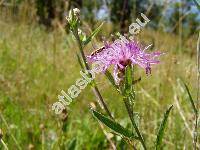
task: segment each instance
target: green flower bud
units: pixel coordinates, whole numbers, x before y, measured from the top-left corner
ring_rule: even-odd
[[[86,34],[80,29],[78,29],[78,34],[80,38],[80,39],[82,42],[86,40]]]
[[[69,11],[69,15],[67,16],[66,17],[67,23],[68,23],[71,30],[73,30],[78,27],[78,26],[80,22],[80,10],[77,8],[75,8]]]

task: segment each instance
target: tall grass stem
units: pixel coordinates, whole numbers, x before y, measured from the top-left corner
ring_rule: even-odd
[[[8,148],[4,141],[1,139],[0,140],[5,149],[6,150],[8,150]]]
[[[15,137],[14,136],[11,132],[8,124],[3,115],[0,113],[0,117],[6,126],[8,130],[16,145],[19,150],[23,150],[22,149],[19,144]]]
[[[199,98],[200,90],[199,92],[200,88],[200,31],[199,34],[197,44],[197,103],[196,107],[198,111],[199,109],[199,100],[200,102]],[[195,115],[195,119],[194,134],[194,149],[196,150],[198,149],[197,144],[198,146],[198,117],[199,119],[198,113],[200,112],[196,112]]]

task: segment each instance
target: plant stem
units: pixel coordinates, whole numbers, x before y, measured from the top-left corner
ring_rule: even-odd
[[[0,140],[5,149],[8,150],[8,148],[4,141],[1,139]]]
[[[83,49],[82,43],[78,34],[78,30],[75,30],[73,33],[77,40],[79,46],[79,50],[81,54],[81,56],[83,60],[83,62],[85,66],[86,70],[90,70],[90,68],[87,62],[86,56],[85,55]]]
[[[109,116],[110,118],[114,119],[112,115],[107,106],[107,105],[103,99],[102,95],[101,95],[99,90],[96,84],[95,83],[95,81],[93,81],[94,83],[92,86],[93,86],[93,90],[96,96],[99,100],[103,106],[103,107]],[[82,42],[81,41],[78,34],[78,30],[75,30],[73,33],[77,40],[79,46],[80,54],[81,52],[81,57],[84,63],[85,67],[86,70],[90,70],[90,68],[87,62],[87,60],[83,50]],[[90,78],[92,76],[90,72],[89,74]]]
[[[193,134],[194,138],[194,150],[197,150],[198,149],[197,145],[198,141],[198,114],[195,114],[195,120],[194,133],[193,132],[194,136]]]
[[[42,130],[42,150],[45,150],[44,146],[45,148],[45,139],[44,130]]]
[[[22,149],[19,144],[18,142],[12,133],[8,124],[2,113],[0,111],[0,117],[2,121],[3,121],[6,126],[8,130],[16,145],[19,150],[23,150]]]
[[[196,106],[197,110],[199,109],[199,105],[200,101],[199,102],[200,88],[200,31],[199,34],[197,44],[197,104]],[[197,111],[195,114],[195,119],[194,134],[194,149],[197,150],[198,146],[197,148],[198,142],[198,134],[197,136],[198,132],[198,116],[199,118],[198,113]]]
[[[128,98],[126,98],[128,97],[124,98],[124,101],[128,114],[132,124],[137,134],[144,149],[145,150],[147,150],[144,140],[143,136],[142,135],[139,130],[139,129],[136,124],[134,118],[134,117],[129,105]]]
[[[114,120],[114,119],[106,104],[103,99],[101,94],[100,93],[100,92],[97,86],[95,84],[93,88],[94,92],[101,102],[103,106],[103,107],[107,113],[110,117],[111,118]]]
[[[199,34],[197,44],[197,109],[199,109],[200,99],[199,101],[200,91],[200,31]]]

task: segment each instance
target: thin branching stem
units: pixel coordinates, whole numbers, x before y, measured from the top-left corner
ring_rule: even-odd
[[[200,31],[199,34],[197,44],[197,104],[196,106],[197,110],[199,109],[199,98],[200,90],[199,92],[200,88]],[[195,114],[195,118],[194,133],[194,149],[196,150],[198,149],[197,144],[198,146],[198,134],[197,136],[198,132],[198,119],[199,115],[198,117],[198,112],[196,112]]]
[[[200,103],[200,98],[199,100],[200,94],[200,31],[199,34],[197,45],[197,109],[199,109]]]
[[[95,93],[101,102],[103,106],[103,107],[109,116],[110,118],[114,119],[112,115],[107,106],[107,105],[103,99],[102,95],[101,95],[99,90],[97,86],[95,84],[93,88],[93,89]]]
[[[199,109],[200,99],[199,100],[200,92],[200,31],[199,34],[197,45],[197,109]]]
[[[95,94],[100,101],[103,106],[103,107],[109,116],[110,118],[114,119],[112,115],[107,106],[107,105],[103,99],[102,95],[101,95],[99,90],[96,84],[95,85],[95,80],[94,82],[93,80],[94,84],[92,84],[93,88],[93,90]],[[78,34],[78,30],[75,30],[73,33],[77,40],[79,46],[80,54],[81,52],[81,57],[85,66],[86,71],[87,70],[90,70],[90,68],[87,62],[87,60],[83,50],[83,46]],[[91,77],[92,76],[89,72],[89,76]]]

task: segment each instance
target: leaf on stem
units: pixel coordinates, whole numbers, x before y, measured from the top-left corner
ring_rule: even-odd
[[[138,139],[137,138],[136,136],[132,134],[132,132],[128,130],[123,127],[118,123],[113,120],[112,120],[109,118],[103,115],[95,110],[92,109],[92,113],[95,118],[111,129],[117,133],[125,137],[132,138]]]
[[[195,105],[194,101],[189,90],[188,86],[182,81],[188,95],[189,100],[192,106],[194,113],[197,114],[198,112]]]
[[[160,150],[161,148],[162,141],[164,134],[164,130],[166,127],[167,120],[170,112],[173,107],[173,105],[171,105],[167,110],[164,115],[164,117],[160,125],[157,136],[156,143],[156,150]]]
[[[73,140],[69,143],[68,150],[75,150],[76,146],[76,143],[77,141],[75,137],[74,139],[71,139]]]
[[[103,21],[92,33],[89,37],[85,38],[87,39],[83,41],[83,45],[85,46],[98,34],[102,27],[104,23]]]

